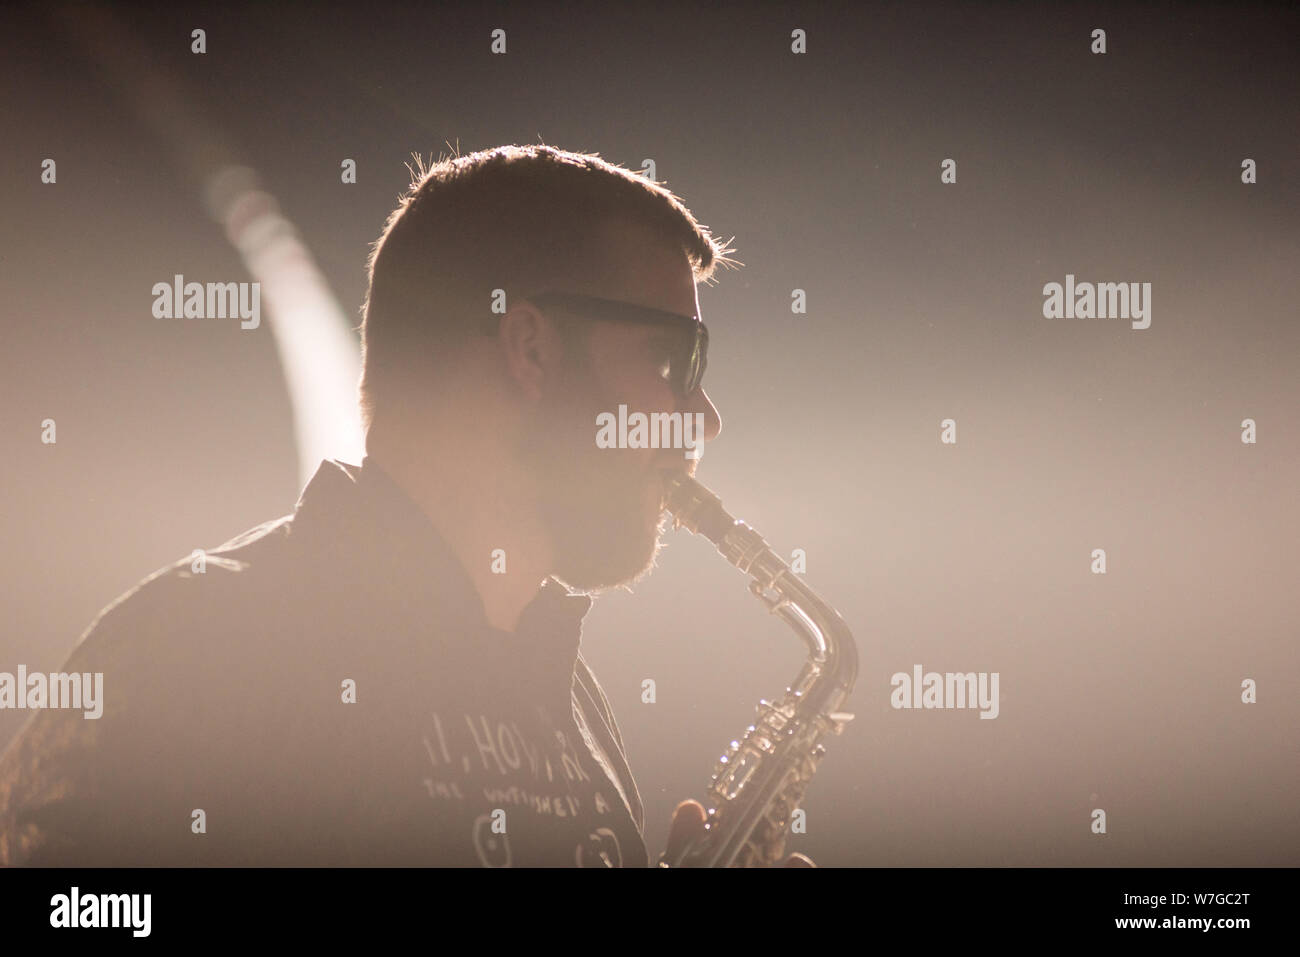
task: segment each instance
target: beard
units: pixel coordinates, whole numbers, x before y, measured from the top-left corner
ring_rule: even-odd
[[[594,592],[636,582],[653,568],[667,520],[663,508],[662,462],[638,456],[636,450],[598,448],[595,440],[597,413],[616,409],[619,403],[597,393],[589,376],[571,376],[559,396],[552,391],[533,407],[533,412],[521,431],[516,449],[520,463],[536,477],[539,515],[555,549],[554,576],[575,591]]]

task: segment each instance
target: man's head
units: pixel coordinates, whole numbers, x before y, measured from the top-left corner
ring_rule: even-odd
[[[597,416],[626,405],[629,411],[701,414],[707,441],[718,433],[721,420],[701,388],[683,396],[664,375],[683,329],[670,323],[623,321],[596,307],[539,305],[529,298],[556,292],[613,300],[684,316],[698,315],[696,281],[707,281],[729,253],[669,190],[592,155],[571,153],[544,146],[509,146],[455,158],[421,170],[375,247],[362,332],[364,362],[360,391],[369,453],[418,461],[474,452],[484,468],[508,469],[549,538],[557,576],[577,589],[598,589],[632,580],[652,564],[661,527],[663,470],[691,471],[682,449],[609,449],[596,446]]]

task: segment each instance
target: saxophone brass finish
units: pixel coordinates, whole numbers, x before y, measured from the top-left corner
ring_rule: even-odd
[[[661,856],[658,866],[772,866],[782,861],[789,822],[825,751],[821,741],[829,733],[839,734],[853,715],[839,710],[857,679],[857,649],[852,635],[842,617],[792,571],[755,530],[727,513],[718,497],[693,478],[678,473],[667,480],[667,507],[678,526],[708,538],[728,561],[752,578],[749,591],[800,635],[809,654],[804,666],[778,703],[760,700],[756,722],[718,759],[705,799],[707,818],[703,838],[687,845],[673,861]]]

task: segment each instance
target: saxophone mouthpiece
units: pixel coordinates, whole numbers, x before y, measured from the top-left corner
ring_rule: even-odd
[[[665,485],[666,489],[667,509],[674,515],[675,527],[684,527],[690,532],[703,535],[714,544],[720,546],[727,533],[735,526],[737,520],[724,509],[719,498],[701,483],[683,472],[673,472],[668,475]]]

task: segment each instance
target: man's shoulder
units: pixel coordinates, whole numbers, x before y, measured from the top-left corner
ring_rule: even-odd
[[[236,598],[241,594],[252,598],[257,583],[283,575],[291,535],[292,515],[261,523],[212,550],[199,549],[154,571],[105,606],[79,639],[76,652],[83,655],[100,651],[98,639],[145,640],[157,630],[183,638],[186,622],[213,622],[248,610]]]
[[[108,604],[84,631],[58,674],[80,674],[95,691],[96,710],[42,709],[34,713],[0,759],[0,863],[56,861],[65,853],[100,862],[121,860],[130,849],[114,844],[129,833],[138,841],[145,826],[133,827],[172,798],[174,788],[192,787],[213,759],[204,742],[233,738],[229,698],[244,674],[259,674],[253,656],[258,646],[258,569],[270,576],[289,533],[289,521],[279,519],[261,524],[210,552],[198,551],[156,570]],[[181,813],[168,805],[166,814]]]
[[[259,524],[241,533],[215,549],[211,550],[211,554],[233,559],[249,561],[262,554],[273,554],[277,549],[281,549],[288,543],[293,531],[294,515],[291,513]]]

